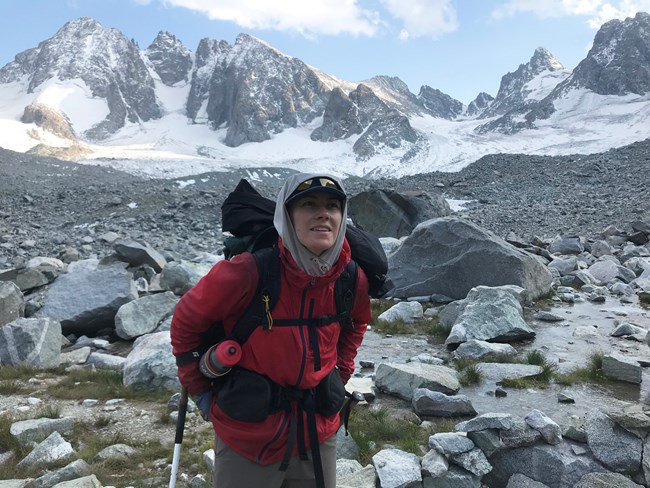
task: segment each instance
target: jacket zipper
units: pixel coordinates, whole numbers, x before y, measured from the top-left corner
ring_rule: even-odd
[[[291,412],[284,411],[283,416],[280,426],[273,437],[265,444],[259,453],[257,457],[256,461],[259,465],[261,462],[263,457],[268,449],[272,444],[278,440],[282,433],[287,427]]]
[[[298,376],[294,386],[298,386],[303,377],[306,365],[307,355],[307,344],[305,338],[304,330],[304,326],[300,324],[299,331],[301,340],[302,350],[301,366],[300,367]],[[310,282],[303,290],[301,298],[300,313],[299,318],[301,321],[304,317],[304,312],[306,301],[306,296],[308,288],[314,283],[314,278]]]

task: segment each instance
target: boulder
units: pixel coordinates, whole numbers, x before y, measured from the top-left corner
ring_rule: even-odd
[[[418,224],[430,219],[450,215],[451,210],[445,198],[440,194],[421,191],[404,192],[400,193],[387,190],[369,190],[360,193],[350,198],[348,210],[349,215],[356,224],[377,236],[398,238],[409,235]]]
[[[40,368],[50,368],[58,366],[61,360],[61,345],[62,341],[61,330],[61,324],[55,320],[46,317],[44,318],[20,318],[0,328],[0,364],[13,366],[24,363]]]
[[[513,284],[525,289],[530,301],[550,292],[552,282],[551,273],[536,257],[510,244],[493,234],[464,219],[453,217],[444,217],[426,221],[418,225],[395,253],[389,256],[389,274],[395,286],[391,294],[396,297],[423,296],[437,294],[456,299],[463,299],[471,289],[479,285],[494,286]]]
[[[50,286],[45,296],[43,307],[35,313],[34,317],[50,317],[61,322],[62,332],[66,335],[70,333],[94,335],[103,328],[113,328],[115,315],[122,305],[139,297],[131,273],[126,270],[121,262],[108,265],[99,265],[97,260],[75,261],[69,265],[67,272],[59,276]]]

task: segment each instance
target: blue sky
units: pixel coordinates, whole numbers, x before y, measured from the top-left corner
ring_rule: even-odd
[[[566,67],[573,68],[584,58],[600,25],[607,20],[632,16],[638,11],[650,11],[650,0],[293,0],[3,0],[0,22],[0,67],[11,61],[15,55],[54,35],[66,22],[82,16],[94,18],[104,26],[117,28],[145,49],[162,29],[172,33],[194,52],[201,38],[223,39],[232,44],[239,32],[246,32],[264,40],[279,50],[335,76],[350,81],[360,81],[376,75],[399,76],[416,95],[422,85],[430,85],[467,104],[482,90],[496,96],[502,76],[528,61],[537,47],[545,47]]]

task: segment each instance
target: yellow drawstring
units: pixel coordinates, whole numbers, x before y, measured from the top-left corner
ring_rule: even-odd
[[[273,325],[273,319],[272,317],[270,307],[269,309],[270,296],[266,294],[262,296],[262,299],[265,305],[265,312],[267,321],[267,325],[266,330],[271,330],[271,329]]]

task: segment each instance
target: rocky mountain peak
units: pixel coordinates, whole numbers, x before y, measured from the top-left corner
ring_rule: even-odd
[[[587,56],[575,69],[572,76],[562,87],[562,91],[572,88],[585,88],[602,95],[623,95],[631,93],[642,94],[650,91],[650,26],[650,14],[639,11],[634,18],[628,18],[624,20],[613,20],[603,24],[595,36],[593,45]]]
[[[207,119],[215,128],[224,124],[228,127],[224,143],[232,148],[247,142],[259,142],[269,139],[272,133],[278,133],[289,127],[297,127],[299,123],[307,123],[322,114],[330,92],[323,84],[315,71],[300,60],[283,54],[265,42],[247,34],[239,34],[232,49],[224,51],[215,64],[208,90],[210,96],[206,109]]]
[[[477,96],[468,106],[466,112],[467,116],[478,116],[494,101],[494,97],[485,92],[480,92]]]
[[[546,70],[551,71],[561,70],[565,68],[548,50],[542,47],[538,47],[528,63],[533,73],[538,74]]]
[[[528,85],[531,81],[537,77],[565,69],[563,65],[546,49],[538,47],[531,58],[528,63],[521,64],[516,71],[508,73],[502,77],[500,87],[493,103],[481,114],[481,118],[490,117],[503,114],[515,108],[531,102],[531,99],[537,100],[539,98],[529,96],[533,90]],[[554,83],[558,83],[562,80],[556,79]]]
[[[56,77],[60,80],[82,79],[95,97],[106,99],[109,112],[105,119],[85,132],[85,136],[91,139],[101,139],[123,127],[127,120],[131,122],[144,121],[160,117],[161,112],[156,100],[153,80],[149,74],[136,44],[127,38],[118,29],[106,28],[91,18],[80,18],[67,23],[51,38],[42,42],[0,70],[0,82],[16,81],[25,77],[28,84],[27,92],[32,93],[44,83]]]
[[[427,112],[428,113],[433,116],[448,119],[452,119],[459,115],[463,110],[463,104],[459,101],[440,91],[441,90],[434,89],[426,85],[423,85],[418,95],[418,98]]]
[[[171,86],[181,81],[188,81],[189,76],[192,66],[192,52],[184,46],[183,43],[170,33],[161,31],[152,43],[145,51],[145,55],[153,65],[154,69],[165,85]]]
[[[380,75],[361,82],[370,88],[392,108],[408,115],[420,115],[422,112],[422,107],[419,100],[409,89],[408,85],[398,77]]]

